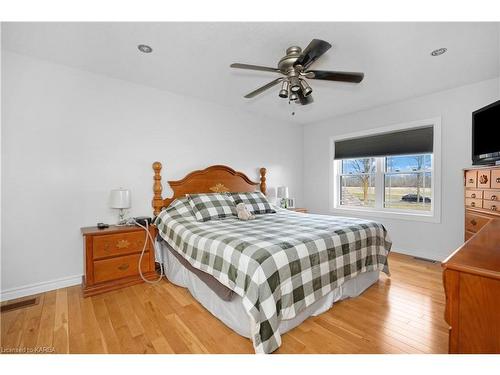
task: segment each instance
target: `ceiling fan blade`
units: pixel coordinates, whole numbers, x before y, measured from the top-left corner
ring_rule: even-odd
[[[237,63],[234,63],[229,66],[232,68],[242,69],[253,70],[264,71],[271,72],[275,72],[280,73],[280,70],[276,68],[266,67],[254,65]]]
[[[282,81],[284,79],[280,77],[257,89],[251,92],[244,96],[246,98],[252,98],[270,88],[276,85]]]
[[[303,95],[302,91],[299,90],[297,93],[298,97],[298,101],[303,105],[307,105],[313,103],[313,98],[311,95],[305,96]]]
[[[301,65],[305,69],[306,69],[327,51],[332,47],[328,42],[321,40],[317,39],[313,39],[309,44],[303,51],[299,57],[294,64],[294,66]]]
[[[335,81],[345,82],[358,83],[362,81],[364,77],[364,73],[356,72],[327,71],[315,70],[310,70],[305,73],[306,77],[310,79],[326,80]]]

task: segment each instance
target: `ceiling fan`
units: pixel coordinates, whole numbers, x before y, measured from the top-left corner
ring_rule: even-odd
[[[286,51],[286,55],[279,60],[277,68],[237,63],[230,64],[232,68],[273,72],[282,74],[285,77],[280,77],[253,91],[244,96],[246,98],[252,98],[277,84],[281,83],[281,88],[278,95],[282,98],[287,98],[291,101],[298,101],[301,105],[306,105],[314,102],[311,95],[312,89],[304,78],[311,79],[324,80],[355,83],[362,82],[365,73],[351,72],[312,70],[308,69],[315,61],[331,48],[331,44],[325,41],[314,38],[304,50],[297,46],[291,46]]]

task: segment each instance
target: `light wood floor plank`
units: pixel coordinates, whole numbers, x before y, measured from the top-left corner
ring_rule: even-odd
[[[54,333],[55,323],[55,319],[56,297],[57,291],[49,291],[51,292],[44,293],[43,306],[39,330],[36,347],[52,347]]]
[[[68,320],[68,302],[67,293],[68,289],[66,288],[64,289],[58,289],[56,292],[56,296],[55,317],[54,326],[53,345],[57,353],[69,353]]]
[[[69,344],[69,352],[74,353],[85,353],[85,340],[82,317],[81,306],[82,302],[80,296],[80,288],[76,286],[68,288],[68,326],[69,334],[68,332]]]
[[[22,339],[21,337],[20,347],[30,348],[34,348],[36,345],[40,325],[41,317],[43,306],[43,295],[39,297],[39,303],[31,308],[27,309],[26,314],[25,325],[23,326]]]
[[[83,299],[79,285],[42,294],[38,305],[1,313],[1,347],[52,347],[59,353],[254,353],[251,340],[238,335],[213,316],[184,289],[165,281],[155,285],[141,284]],[[307,319],[304,323],[282,336],[282,345],[275,353],[446,353],[448,345],[448,327],[443,318],[445,299],[440,265],[415,259],[401,254],[391,253],[389,260],[392,277],[381,275],[380,280],[359,297],[338,302],[328,311],[318,316]]]

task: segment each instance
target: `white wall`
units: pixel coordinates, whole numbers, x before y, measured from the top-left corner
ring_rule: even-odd
[[[463,236],[463,207],[461,169],[470,165],[470,117],[472,111],[499,98],[500,81],[496,79],[356,113],[301,127],[231,110],[225,107],[69,68],[2,50],[2,191],[1,231],[2,235],[1,288],[9,297],[75,282],[82,273],[83,247],[79,228],[101,222],[115,222],[115,212],[107,207],[109,189],[122,186],[132,189],[133,198],[132,215],[149,215],[152,180],[151,161],[160,160],[164,163],[163,180],[181,178],[189,171],[217,163],[228,164],[257,180],[259,166],[268,167],[268,187],[287,184],[299,204],[319,213],[328,213],[329,193],[329,138],[334,135],[442,116],[442,219],[440,224],[380,219],[388,228],[394,241],[394,250],[429,258],[442,259],[461,243]],[[170,193],[165,185],[165,196]]]
[[[386,225],[394,243],[392,250],[431,259],[442,260],[463,242],[464,226],[463,190],[462,169],[471,165],[471,115],[472,111],[499,99],[499,79],[494,79],[466,86],[347,115],[308,125],[304,129],[304,188],[305,206],[317,213],[329,213],[329,187],[330,149],[329,140],[331,136],[346,134],[358,131],[437,117],[441,116],[442,124],[442,196],[441,219],[440,224],[388,219],[375,219]]]
[[[187,172],[214,164],[227,164],[258,181],[258,168],[264,166],[268,169],[268,186],[289,185],[292,194],[302,203],[302,127],[234,111],[221,106],[122,81],[100,76],[12,53],[3,51],[2,62],[2,174],[2,292],[11,290],[9,296],[18,295],[14,289],[37,283],[59,280],[59,284],[47,284],[42,289],[75,282],[74,276],[82,275],[83,259],[80,227],[93,225],[100,221],[114,223],[117,214],[106,206],[109,190],[120,186],[132,189],[132,215],[151,215],[152,181],[151,162],[158,160],[164,163],[163,180],[182,178]],[[170,193],[164,182],[165,194]]]

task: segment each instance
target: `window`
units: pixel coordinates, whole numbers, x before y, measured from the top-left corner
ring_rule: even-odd
[[[427,154],[425,155],[397,156],[385,157],[383,161],[385,166],[384,177],[384,207],[389,208],[426,211],[432,211],[432,155]]]
[[[427,121],[405,126],[385,128],[363,134],[347,135],[339,139],[332,139],[333,151],[332,209],[336,211],[355,212],[369,216],[393,217],[434,222],[439,222],[440,210],[439,165],[436,161],[440,155],[439,143],[440,135],[439,119],[435,119],[431,123]],[[405,152],[407,148],[411,153]]]
[[[350,159],[338,161],[339,197],[338,207],[364,207],[405,210],[428,211],[432,211],[432,154],[412,155],[371,158]],[[377,202],[377,196],[381,197],[382,201]],[[376,194],[381,190],[383,194]],[[381,180],[381,184],[376,183]]]
[[[341,169],[341,172],[339,176],[341,189],[340,192],[340,205],[347,206],[370,207],[375,207],[375,177],[376,167],[374,158],[365,158],[363,159],[354,159],[342,160],[340,165]]]

